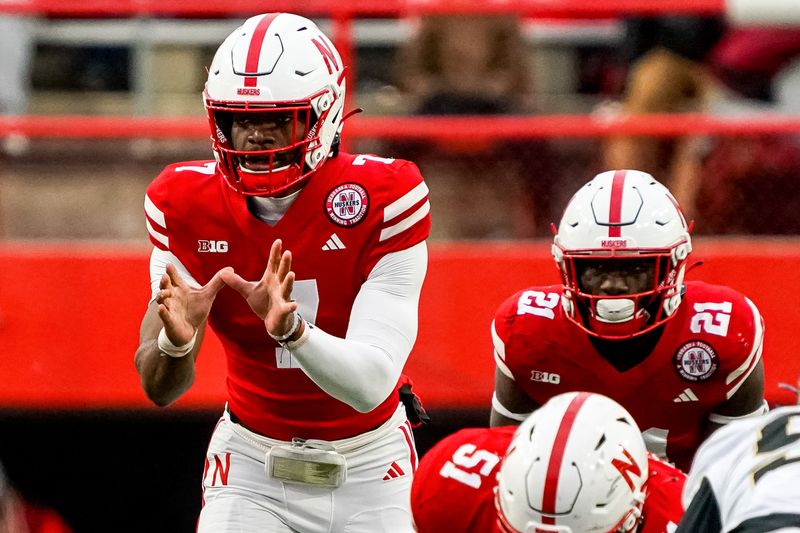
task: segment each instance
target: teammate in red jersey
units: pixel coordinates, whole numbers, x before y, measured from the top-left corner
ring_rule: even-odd
[[[312,21],[292,14],[274,13],[251,17],[221,44],[210,67],[204,94],[215,160],[185,162],[169,166],[148,187],[145,201],[146,223],[154,248],[151,259],[152,300],[143,320],[135,363],[144,389],[154,403],[163,406],[176,401],[191,386],[206,320],[221,340],[227,359],[227,407],[209,445],[204,474],[204,504],[198,527],[199,532],[322,531],[411,531],[408,497],[416,459],[409,419],[397,393],[403,367],[416,338],[419,295],[427,267],[426,239],[430,228],[428,190],[415,164],[406,161],[338,152],[345,93],[344,66],[334,46]]]
[[[601,395],[581,392],[558,395],[532,414],[519,427],[509,426],[461,430],[438,443],[422,459],[412,487],[412,509],[417,530],[421,533],[557,532],[576,533],[595,531],[603,533],[620,532],[665,533],[669,524],[677,524],[681,516],[681,493],[686,476],[676,468],[647,453],[642,437],[630,414],[617,403]]]
[[[631,169],[601,173],[577,192],[567,206],[551,249],[564,280],[562,285],[531,287],[516,293],[499,307],[491,327],[496,365],[492,425],[519,423],[527,414],[556,394],[572,390],[589,390],[610,396],[628,409],[643,429],[649,450],[687,470],[698,444],[715,428],[737,418],[759,415],[765,411],[762,354],[764,324],[757,308],[748,298],[731,288],[698,282],[684,282],[685,265],[692,248],[688,224],[670,192],[648,174]]]

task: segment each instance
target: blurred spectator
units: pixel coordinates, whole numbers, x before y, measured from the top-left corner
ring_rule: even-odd
[[[800,194],[796,186],[800,173],[800,143],[796,135],[758,134],[737,137],[723,136],[709,139],[701,158],[703,178],[697,189],[697,213],[702,222],[700,229],[713,233],[800,234],[800,221],[796,215],[800,210]],[[728,30],[707,61],[718,86],[710,103],[712,113],[723,115],[738,115],[755,112],[769,112],[783,114],[800,114],[800,28],[782,27],[744,27]],[[774,202],[776,195],[780,195],[781,202]]]
[[[633,18],[626,21],[626,36],[622,48],[625,62],[630,65],[621,110],[626,114],[698,112],[706,108],[712,78],[706,61],[709,54],[722,36],[725,28],[721,17],[682,17]],[[610,140],[606,148],[605,168],[637,168],[656,175],[668,176],[665,182],[689,216],[693,217],[695,198],[699,184],[699,162],[697,156],[697,139],[685,138],[667,142],[658,139],[642,137],[618,137]]]
[[[34,48],[33,23],[31,19],[19,16],[6,14],[0,14],[0,68],[0,115],[20,115],[26,113],[30,92],[30,77]],[[19,134],[12,134],[7,136],[0,137],[0,151],[13,155],[23,154],[29,148],[29,139]]]
[[[70,528],[56,511],[46,507],[35,505],[25,500],[15,489],[5,475],[2,465],[0,465],[0,533],[73,533]]]
[[[511,16],[497,16],[457,15],[424,17],[414,38],[398,53],[398,86],[411,97],[413,111],[418,114],[496,114],[521,112],[528,109],[531,83],[526,48],[518,18]]]
[[[30,75],[34,45],[32,20],[22,17],[6,14],[0,16],[0,45],[3,51],[0,55],[0,101],[0,114],[22,114],[26,112],[30,89]]]
[[[796,70],[797,66],[795,62],[800,54],[800,28],[788,27],[744,27],[733,29],[726,34],[709,58],[710,65],[716,78],[727,87],[742,97],[775,105],[779,111],[798,113],[800,109],[800,95],[797,90],[797,85],[791,88],[785,87],[788,75]]]
[[[487,115],[527,113],[532,111],[532,79],[529,50],[523,37],[521,20],[515,16],[448,15],[422,17],[414,37],[398,52],[396,69],[397,85],[406,95],[411,113],[419,115]],[[544,232],[549,221],[542,206],[535,200],[548,197],[551,184],[557,181],[550,169],[554,157],[548,154],[549,146],[543,141],[485,140],[469,139],[411,143],[394,148],[404,156],[417,160],[430,179],[432,200],[442,209],[444,223],[434,227],[435,236],[450,238],[525,238]],[[482,216],[475,217],[475,207],[479,202]]]

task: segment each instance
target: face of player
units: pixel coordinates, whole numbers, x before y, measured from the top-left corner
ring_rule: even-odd
[[[302,147],[297,145],[294,149],[279,150],[293,145],[306,137],[307,123],[307,112],[290,110],[282,111],[277,111],[234,113],[232,117],[231,134],[231,143],[234,150],[251,151],[276,150],[272,153],[273,161],[271,166],[268,154],[255,154],[251,156],[240,156],[239,164],[248,170],[258,172],[267,172],[285,167],[290,164],[299,162]]]
[[[580,260],[576,261],[576,267],[581,290],[587,294],[602,296],[618,296],[628,294],[634,294],[652,290],[654,285],[655,263],[653,259],[640,259],[614,259]]]

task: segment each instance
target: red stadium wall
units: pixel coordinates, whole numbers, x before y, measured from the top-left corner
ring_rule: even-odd
[[[148,299],[148,251],[144,248],[65,244],[53,245],[5,243],[0,246],[0,407],[30,409],[151,408],[140,389],[132,357],[138,342],[138,324]],[[407,368],[428,407],[488,408],[492,389],[493,363],[488,327],[496,306],[511,293],[527,285],[557,282],[547,242],[513,243],[476,242],[467,244],[431,243],[429,271],[421,302],[421,323],[418,341]],[[695,259],[705,260],[689,277],[732,286],[748,294],[760,308],[767,322],[765,356],[768,382],[767,395],[772,403],[792,403],[793,395],[777,385],[782,382],[795,384],[800,367],[796,354],[800,310],[794,301],[800,285],[796,271],[800,260],[800,240],[756,240],[697,241]],[[176,405],[188,409],[218,407],[224,400],[225,363],[218,341],[209,335],[200,357],[195,387]]]

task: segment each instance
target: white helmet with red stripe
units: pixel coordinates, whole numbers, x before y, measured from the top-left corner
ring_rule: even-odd
[[[610,339],[628,338],[650,331],[671,318],[681,301],[686,260],[692,250],[689,226],[676,200],[669,191],[649,174],[634,170],[617,170],[600,173],[576,192],[566,207],[554,239],[552,253],[562,275],[564,290],[562,301],[567,317],[589,334]],[[631,269],[646,273],[646,287],[634,293],[613,294],[590,292],[582,282],[581,275],[590,264],[598,272]]]
[[[496,495],[499,529],[505,533],[605,533],[634,531],[640,519],[645,496],[645,484],[648,477],[648,460],[644,440],[631,415],[618,403],[602,395],[583,392],[573,392],[555,396],[525,420],[516,431],[499,471]]]
[[[274,196],[306,179],[324,163],[336,147],[343,123],[342,117],[345,94],[344,68],[340,55],[327,37],[308,19],[290,13],[268,13],[249,18],[226,38],[217,51],[210,67],[204,93],[204,101],[212,135],[212,146],[220,169],[231,186],[245,195]],[[293,113],[296,126],[305,121],[305,135],[295,137],[287,147],[247,152],[234,149],[231,143],[231,114],[247,112],[262,113],[268,112]],[[240,158],[261,158],[263,170],[249,170],[240,166]]]

